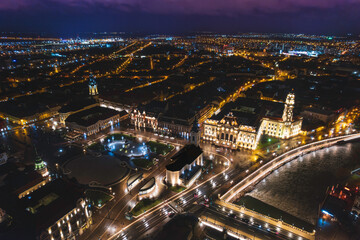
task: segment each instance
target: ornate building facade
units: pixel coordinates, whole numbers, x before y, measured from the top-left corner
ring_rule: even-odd
[[[301,130],[302,122],[302,118],[293,118],[293,112],[295,101],[295,95],[291,91],[287,96],[285,103],[283,114],[281,119],[275,118],[266,117],[262,119],[261,129],[262,133],[270,136],[282,139],[288,139],[299,134]]]
[[[259,140],[261,134],[257,127],[253,124],[248,124],[240,123],[234,113],[230,112],[223,118],[221,120],[213,119],[206,120],[204,126],[204,139],[209,140],[215,143],[216,145],[228,147],[235,149],[237,148],[256,149],[257,144]]]
[[[283,112],[282,117],[272,117],[262,113],[261,107],[249,106],[234,107],[230,109],[226,109],[227,112],[219,116],[215,116],[205,121],[204,126],[204,132],[203,139],[210,141],[220,146],[229,147],[234,149],[241,148],[255,150],[262,134],[265,134],[276,138],[287,139],[299,134],[301,130],[302,118],[293,118],[293,111],[295,100],[295,96],[293,93],[289,93],[286,99]]]

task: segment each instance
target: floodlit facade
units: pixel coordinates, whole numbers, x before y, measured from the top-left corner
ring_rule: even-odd
[[[176,154],[172,158],[172,163],[166,166],[166,182],[172,186],[181,185],[187,187],[191,186],[195,181],[201,174],[203,163],[203,151],[199,146],[201,133],[198,124],[197,120],[195,120],[192,128],[190,134],[190,144],[186,145]]]
[[[94,77],[91,75],[90,74],[89,81],[89,95],[92,96],[96,96],[98,95],[98,91],[97,84]]]
[[[271,118],[263,118],[261,125],[261,129],[262,133],[270,136],[282,139],[288,139],[292,137],[296,136],[300,133],[302,124],[302,118],[294,119],[293,114],[293,110],[295,102],[295,97],[294,93],[289,93],[286,98],[285,105],[282,118],[281,119]]]
[[[261,134],[256,127],[244,124],[240,124],[231,112],[229,114],[219,121],[211,119],[207,120],[204,125],[204,138],[213,142],[218,145],[233,148],[238,148],[255,149],[259,140]]]
[[[289,93],[287,96],[283,112],[282,118],[270,117],[266,116],[259,119],[255,118],[261,113],[251,112],[250,114],[248,108],[245,112],[231,111],[222,118],[221,119],[213,118],[206,120],[204,124],[204,132],[203,139],[210,141],[217,145],[235,149],[240,148],[255,150],[262,134],[265,134],[276,138],[287,139],[299,134],[301,130],[302,118],[293,118],[293,110],[295,101],[295,97],[294,93]]]
[[[155,130],[157,129],[158,125],[158,121],[156,117],[154,115],[150,114],[146,114],[145,111],[141,112],[141,111],[135,109],[131,114],[131,120],[133,124],[134,124],[136,128],[149,128]]]
[[[166,182],[172,186],[179,185],[188,187],[192,185],[195,180],[200,176],[201,172],[201,167],[203,164],[203,153],[200,147],[196,146],[192,144],[188,144],[173,157],[173,163],[166,166]]]

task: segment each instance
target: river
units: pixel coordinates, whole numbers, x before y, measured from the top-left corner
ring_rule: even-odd
[[[249,195],[311,223],[315,225],[318,214],[319,205],[324,199],[327,187],[345,181],[350,175],[350,171],[360,166],[360,142],[356,142],[343,145],[338,145],[325,149],[310,153],[288,163],[272,173],[264,180],[255,186],[255,188]]]

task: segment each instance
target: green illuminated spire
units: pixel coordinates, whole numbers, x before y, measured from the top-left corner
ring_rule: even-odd
[[[46,164],[45,163],[42,159],[38,154],[36,149],[34,145],[35,155],[36,155],[35,160],[35,169],[36,171],[41,172],[46,168]]]

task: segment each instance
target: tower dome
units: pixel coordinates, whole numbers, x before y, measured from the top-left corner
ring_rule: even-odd
[[[35,147],[34,147],[36,155],[35,160],[35,171],[36,171],[41,174],[41,175],[45,177],[46,176],[48,175],[48,170],[46,164],[43,160],[38,154]]]
[[[94,96],[98,95],[97,83],[94,76],[91,74],[90,73],[89,80],[89,94],[90,96]]]

